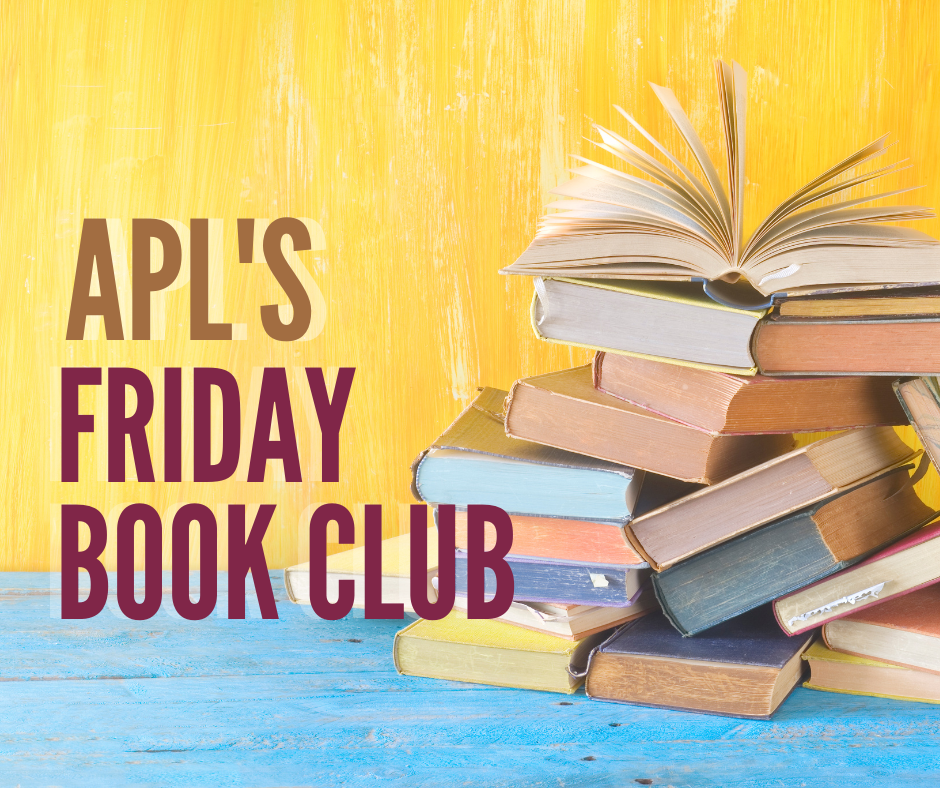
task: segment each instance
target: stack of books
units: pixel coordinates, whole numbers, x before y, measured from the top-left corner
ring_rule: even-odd
[[[728,189],[671,90],[652,86],[688,150],[682,157],[669,152],[623,110],[618,111],[655,152],[598,127],[604,161],[581,160],[529,247],[504,273],[533,277],[532,326],[540,339],[595,350],[593,364],[517,380],[508,392],[486,388],[415,463],[413,493],[433,505],[492,504],[510,512],[515,536],[508,559],[515,579],[514,603],[500,621],[472,620],[458,611],[442,621],[417,621],[396,637],[395,664],[401,673],[573,693],[582,682],[591,698],[746,717],[769,717],[810,669],[809,688],[940,702],[940,522],[914,489],[929,464],[893,428],[912,422],[935,465],[940,456],[940,387],[932,376],[940,369],[940,243],[928,235],[892,224],[934,216],[921,206],[882,204],[905,189],[871,193],[866,185],[896,171],[901,163],[874,164],[889,148],[882,137],[800,188],[744,239],[745,75],[741,66],[716,62]],[[457,593],[466,595],[466,515],[457,517]]]

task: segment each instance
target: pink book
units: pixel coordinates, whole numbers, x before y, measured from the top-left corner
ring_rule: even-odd
[[[775,600],[773,606],[778,623],[788,635],[796,635],[857,611],[865,609],[940,581],[940,519],[924,527],[857,564]]]

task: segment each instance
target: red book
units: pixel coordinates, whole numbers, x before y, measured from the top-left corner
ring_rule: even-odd
[[[935,521],[857,564],[776,600],[773,605],[778,622],[787,634],[794,635],[883,603],[940,581],[940,521]]]

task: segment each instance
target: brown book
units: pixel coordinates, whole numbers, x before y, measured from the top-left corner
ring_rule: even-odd
[[[774,610],[781,628],[790,635],[809,630],[841,618],[850,617],[854,620],[871,608],[878,607],[879,616],[888,601],[940,582],[940,522],[935,522],[912,533],[859,563],[775,600]],[[904,518],[903,504],[895,494],[887,502],[880,502],[883,508],[888,503],[888,512],[895,521]],[[907,498],[909,506],[914,503],[915,497]]]
[[[683,638],[661,614],[651,614],[621,627],[592,653],[589,661],[585,691],[590,698],[750,718],[767,718],[775,711],[801,678],[803,668],[800,656],[816,635],[789,638],[780,631],[765,606],[725,622],[695,638]]]
[[[851,489],[891,468],[910,461],[916,455],[890,427],[870,427],[841,433],[800,448],[745,471],[723,482],[699,491],[638,518],[625,527],[625,534],[655,570],[659,571],[788,514]],[[831,530],[838,531],[843,522],[837,505],[827,518]]]
[[[792,439],[787,435],[722,435],[688,426],[598,391],[594,388],[591,365],[519,380],[514,384],[506,401],[506,433],[510,436],[646,470],[685,481],[713,484],[780,454],[792,447]]]
[[[747,377],[698,368],[684,367],[646,358],[598,352],[593,361],[595,387],[600,391],[690,426],[722,434],[755,434],[827,431],[865,426],[906,424],[907,419],[894,394],[889,379],[869,376],[845,376],[799,378]]]
[[[909,317],[940,317],[940,288],[923,286],[908,288],[888,288],[863,292],[858,291],[837,293],[821,296],[788,297],[779,299],[776,303],[778,313],[783,317],[822,318]]]
[[[940,468],[940,386],[937,378],[932,376],[902,382],[897,380],[893,386],[911,424],[935,467]]]
[[[828,622],[823,628],[823,636],[828,647],[833,650],[894,665],[940,674],[940,583],[931,585],[850,614],[843,618]]]
[[[760,371],[767,375],[910,375],[933,374],[940,369],[940,319],[899,320],[810,320],[795,318],[771,318],[760,322],[753,339],[753,349]]]

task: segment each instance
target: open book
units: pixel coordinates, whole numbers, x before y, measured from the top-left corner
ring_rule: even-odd
[[[548,206],[559,211],[544,216],[534,241],[503,273],[553,277],[674,280],[705,280],[707,292],[716,299],[739,304],[780,293],[801,294],[844,288],[871,288],[902,283],[933,283],[940,279],[940,242],[925,233],[880,223],[934,218],[933,210],[914,205],[875,205],[871,203],[911,190],[897,189],[846,200],[846,191],[898,171],[903,161],[874,168],[868,167],[889,149],[884,135],[809,182],[771,212],[747,240],[743,235],[743,194],[745,179],[746,74],[740,64],[715,61],[727,163],[727,193],[718,171],[671,89],[651,85],[704,176],[704,182],[619,107],[615,108],[656,151],[665,163],[612,131],[597,126],[602,141],[596,145],[650,180],[579,157],[573,178],[552,191],[563,198]]]

